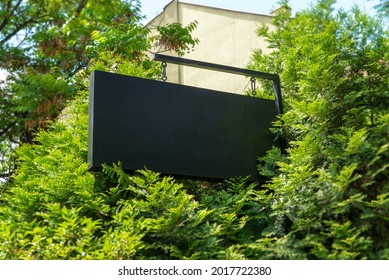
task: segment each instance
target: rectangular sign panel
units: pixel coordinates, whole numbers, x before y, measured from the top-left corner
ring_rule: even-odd
[[[221,179],[250,176],[251,180],[256,181],[260,179],[257,169],[258,157],[264,155],[275,143],[274,138],[269,129],[276,118],[274,101],[151,80],[98,71],[94,71],[91,77],[89,115],[89,143],[88,160],[91,168],[99,168],[103,163],[110,164],[120,162],[125,170],[132,171],[145,168],[165,174],[207,179]]]

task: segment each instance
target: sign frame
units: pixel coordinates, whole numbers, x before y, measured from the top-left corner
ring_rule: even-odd
[[[91,169],[99,168],[104,163],[111,164],[121,161],[124,170],[131,171],[145,168],[168,175],[213,181],[236,177],[250,177],[250,181],[261,181],[257,168],[257,157],[266,153],[256,141],[264,141],[266,149],[271,148],[274,139],[269,130],[277,115],[283,113],[279,75],[265,73],[173,57],[158,54],[153,58],[156,60],[260,78],[273,80],[276,106],[272,105],[273,101],[269,100],[210,90],[99,71],[92,73],[90,89],[88,150],[88,161]],[[278,146],[285,152],[284,140],[282,138]],[[261,154],[254,154],[259,149]],[[225,158],[223,153],[230,154]],[[253,111],[252,115],[245,113]],[[190,146],[187,151],[185,145]],[[239,126],[239,121],[244,124]],[[259,126],[265,124],[265,128]]]

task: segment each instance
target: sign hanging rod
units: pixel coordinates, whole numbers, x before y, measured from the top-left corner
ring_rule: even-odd
[[[279,75],[276,74],[266,73],[253,70],[245,69],[234,67],[223,65],[194,60],[178,57],[169,56],[160,54],[154,54],[154,60],[164,62],[193,67],[222,72],[247,76],[251,76],[265,79],[275,81]]]
[[[282,101],[280,81],[279,75],[275,74],[268,73],[234,67],[206,62],[194,60],[178,57],[169,56],[161,54],[154,54],[154,60],[164,62],[204,69],[234,74],[240,75],[260,78],[273,81],[276,110],[277,114],[283,114],[283,110]]]

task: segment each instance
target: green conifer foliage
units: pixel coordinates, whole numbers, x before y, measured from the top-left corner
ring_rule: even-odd
[[[356,7],[349,12],[333,12],[333,1],[321,0],[315,6],[291,18],[285,2],[283,11],[274,18],[276,30],[272,32],[263,27],[257,33],[266,38],[273,51],[267,56],[258,51],[253,54],[250,67],[258,70],[281,73],[286,112],[279,121],[278,131],[289,139],[288,155],[284,158],[275,150],[270,151],[259,167],[261,173],[269,177],[268,187],[273,193],[271,216],[273,220],[269,225],[268,237],[259,239],[258,245],[266,251],[258,256],[272,258],[353,259],[388,258],[389,246],[389,199],[388,165],[389,159],[389,127],[388,58],[389,44],[388,31],[383,29],[383,19],[370,17]]]
[[[228,188],[218,192],[206,187],[199,193],[195,193],[200,184],[184,181],[180,183],[170,177],[164,177],[151,171],[143,170],[131,175],[125,173],[120,165],[104,166],[100,172],[89,172],[87,165],[88,91],[81,89],[77,97],[69,105],[58,120],[53,122],[48,130],[42,130],[38,133],[35,144],[24,144],[17,151],[18,167],[12,182],[3,189],[0,204],[0,259],[240,259],[245,258],[239,247],[244,243],[254,242],[255,232],[259,229],[255,224],[263,219],[257,201],[259,196],[253,191],[254,185],[242,180],[231,181]],[[145,77],[159,73],[155,68],[142,68],[142,64],[132,62],[110,52],[104,52],[91,69],[110,70],[114,64],[118,73],[136,75]],[[89,73],[85,73],[78,78],[87,86]]]
[[[262,71],[280,73],[286,112],[276,124],[275,133],[288,138],[289,148],[285,156],[276,147],[260,160],[259,172],[268,178],[268,182],[261,186],[249,183],[244,179],[233,179],[217,184],[179,180],[144,169],[129,175],[122,170],[120,163],[103,167],[101,171],[90,172],[87,167],[88,89],[90,73],[95,69],[154,79],[160,75],[158,66],[144,57],[122,55],[129,51],[143,49],[143,36],[126,50],[124,44],[115,49],[110,40],[133,40],[119,31],[102,30],[93,34],[98,55],[91,59],[89,66],[74,75],[71,100],[58,119],[52,120],[48,129],[39,131],[33,143],[20,145],[15,155],[17,167],[11,181],[0,185],[0,259],[389,259],[389,199],[388,166],[389,159],[388,66],[389,42],[387,30],[383,30],[380,18],[373,19],[356,8],[349,12],[335,13],[332,9],[333,1],[320,0],[316,6],[291,18],[286,6],[274,19],[275,31],[260,29],[259,34],[266,37],[272,50],[267,56],[258,51],[253,54],[250,68]],[[37,75],[33,81],[66,92],[69,86],[60,79],[53,83],[45,83],[51,76]],[[194,41],[188,36],[183,51],[187,51]],[[175,26],[170,40],[175,38],[175,32],[181,30]],[[262,95],[270,85],[264,83]]]

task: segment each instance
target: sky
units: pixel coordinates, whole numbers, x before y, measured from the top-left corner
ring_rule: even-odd
[[[179,2],[191,3],[196,4],[227,9],[262,14],[267,14],[278,7],[278,0],[183,0]],[[142,14],[147,17],[142,22],[145,24],[159,14],[163,9],[171,0],[141,0],[142,8]],[[337,8],[343,8],[348,11],[352,7],[354,3],[372,14],[374,11],[373,7],[379,3],[379,0],[338,0],[335,6]],[[316,3],[316,0],[289,0],[293,13],[309,7],[311,3]]]

